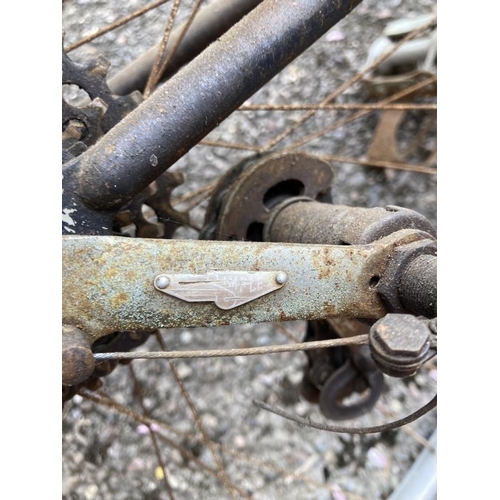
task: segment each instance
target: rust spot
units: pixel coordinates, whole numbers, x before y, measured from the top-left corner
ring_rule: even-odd
[[[110,267],[106,269],[105,273],[105,277],[108,279],[110,279],[116,276],[118,273],[119,272],[117,268],[115,267]]]
[[[130,298],[128,294],[124,292],[120,292],[120,293],[114,296],[111,300],[111,304],[114,308],[118,308],[122,306],[128,302]]]
[[[334,317],[336,314],[336,307],[333,305],[325,305],[324,312],[325,312],[325,316],[330,317]]]
[[[130,270],[126,272],[125,277],[128,281],[134,281],[137,277],[137,272],[132,270]]]
[[[280,322],[290,321],[290,317],[283,311],[280,311],[278,319],[279,323]]]
[[[319,274],[318,275],[319,279],[325,279],[331,277],[334,273],[335,261],[332,257],[331,253],[328,248],[324,248],[319,251],[317,256],[314,257],[313,263],[314,267],[318,270]]]

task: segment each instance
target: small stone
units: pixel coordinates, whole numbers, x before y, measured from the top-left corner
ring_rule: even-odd
[[[392,399],[389,404],[391,412],[392,412],[397,415],[399,415],[403,410],[403,404],[397,399]]]
[[[136,432],[141,435],[145,435],[149,433],[150,431],[149,427],[148,426],[143,424],[139,424],[136,429]]]
[[[87,500],[92,500],[97,497],[98,490],[98,486],[94,484],[91,484],[85,488],[84,495],[86,499]]]
[[[389,9],[383,9],[379,11],[377,17],[380,19],[388,19],[393,17],[393,12]]]
[[[215,429],[218,424],[218,420],[213,414],[207,413],[202,416],[202,419],[203,425],[210,429]]]
[[[300,416],[303,417],[307,415],[310,409],[310,405],[308,402],[300,401],[295,406],[295,413]]]
[[[189,344],[191,343],[193,339],[193,335],[190,331],[186,330],[180,334],[180,340],[182,344]]]
[[[176,476],[169,474],[168,480],[170,485],[172,488],[173,489],[178,489],[179,487],[179,480]]]
[[[388,460],[385,454],[378,449],[373,447],[368,450],[367,455],[367,466],[373,468],[378,469],[382,469],[386,468],[388,464]]]
[[[157,480],[163,480],[165,476],[164,472],[162,468],[163,467],[158,466],[155,470],[155,476]]]
[[[257,342],[256,341],[257,346],[266,346],[270,344],[271,344],[271,340],[269,336],[267,335],[263,335],[258,337]]]
[[[143,471],[145,467],[144,462],[145,461],[140,458],[137,457],[132,460],[127,468],[127,472],[130,473],[141,471]]]
[[[299,371],[294,371],[294,372],[287,375],[288,378],[292,386],[298,386],[302,381],[303,377],[303,373]]]
[[[334,29],[329,31],[326,35],[326,41],[331,42],[343,40],[345,36],[341,31],[337,29]]]
[[[246,443],[246,442],[243,436],[239,435],[236,435],[234,439],[234,446],[239,449],[243,449],[245,447]]]
[[[179,376],[181,379],[185,379],[192,375],[193,371],[191,367],[188,364],[184,363],[180,363],[177,367],[177,371]]]

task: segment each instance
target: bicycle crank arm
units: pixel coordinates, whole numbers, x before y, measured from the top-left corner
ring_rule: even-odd
[[[421,237],[415,230],[402,230],[370,244],[346,246],[213,241],[133,239],[110,236],[63,236],[63,323],[82,329],[90,343],[111,332],[136,330],[151,331],[160,328],[183,327],[201,327],[242,323],[275,322],[335,317],[380,318],[387,312],[373,285],[382,274],[394,249]]]

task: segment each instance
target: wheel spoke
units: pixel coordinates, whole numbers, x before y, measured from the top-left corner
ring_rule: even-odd
[[[235,498],[286,496],[291,485],[301,498],[317,496],[304,490],[325,490],[330,496],[355,500],[365,499],[349,489],[344,482],[353,469],[336,462],[344,461],[345,449],[331,435],[327,438],[336,444],[325,452],[321,434],[305,428],[311,423],[319,430],[348,433],[352,428],[322,424],[318,407],[290,395],[298,386],[307,366],[302,364],[306,356],[292,353],[314,349],[367,344],[367,336],[301,343],[305,322],[298,326],[276,323],[272,326],[276,339],[270,340],[262,325],[256,325],[254,330],[232,330],[229,337],[224,337],[225,327],[215,329],[210,339],[183,329],[167,341],[169,349],[158,331],[159,351],[97,354],[96,360],[162,359],[168,361],[173,380],[154,379],[157,366],[151,362],[128,364],[135,398],[122,405],[103,391],[80,390],[84,405],[76,398],[67,415],[72,424],[76,414],[93,411],[97,421],[100,414],[98,405],[109,410],[112,417],[123,416],[148,428],[147,460],[157,470],[155,492],[172,500],[179,495],[176,477],[187,478],[191,489],[210,483],[210,494]],[[366,202],[365,188],[375,182],[384,195],[405,181],[417,193],[424,193],[424,187],[435,185],[437,148],[427,156],[434,146],[434,117],[437,107],[434,98],[421,97],[417,92],[429,85],[434,90],[437,75],[390,96],[363,102],[358,87],[352,89],[403,45],[421,35],[437,21],[433,19],[393,44],[391,50],[353,76],[349,68],[356,67],[372,34],[362,33],[350,47],[333,39],[319,42],[318,59],[332,56],[339,65],[341,84],[334,85],[319,71],[311,74],[315,81],[301,72],[311,70],[309,65],[293,64],[276,81],[278,85],[306,81],[308,93],[297,94],[294,89],[267,95],[266,90],[247,101],[179,161],[174,168],[182,172],[187,183],[177,188],[183,194],[173,198],[169,191],[169,203],[181,213],[187,213],[198,223],[173,221],[201,232],[208,198],[216,193],[219,181],[233,165],[275,150],[308,152],[339,168],[332,194],[343,200]],[[181,54],[203,16],[202,0],[174,0],[167,9],[160,37],[155,29],[150,29],[148,44],[162,41],[147,52],[149,58],[140,84],[136,86],[150,97],[160,81],[176,71],[201,50],[193,51],[184,59]],[[407,113],[402,127],[397,132],[397,155],[374,155],[366,145],[372,136],[377,114],[389,115],[391,111]],[[238,375],[229,383],[243,389],[232,397],[239,410],[233,412],[221,398],[213,411],[214,420],[204,419],[210,399],[221,397],[216,390],[204,392],[207,385],[202,375],[193,381],[181,371],[196,364],[200,374],[214,380],[236,368]],[[137,10],[85,36],[73,37],[65,51],[70,52],[94,40],[92,50],[104,42],[100,37],[161,6],[169,0],[154,0]],[[403,428],[399,437],[410,436],[409,446],[431,447],[425,436],[428,423],[433,425],[435,417],[432,413],[423,424]],[[104,44],[100,50],[114,68],[120,69],[141,55],[132,46],[124,50],[125,58],[113,59],[113,53]],[[374,412],[390,420],[400,413],[384,400],[385,394]],[[80,141],[84,130],[81,122],[64,130],[64,140]],[[125,387],[119,373],[100,379],[117,393]],[[255,396],[258,407],[296,421],[302,429],[288,422],[277,423],[276,416],[257,409],[250,401]],[[209,358],[230,356],[234,360],[174,363],[175,359]],[[388,384],[391,397],[409,388],[391,380]],[[91,475],[95,469],[85,458],[80,470]],[[120,467],[119,456],[114,454],[107,467]],[[376,436],[367,446],[386,446]],[[73,490],[85,487],[87,479],[83,475]],[[425,395],[429,389],[418,381],[416,390]],[[392,463],[389,455],[385,474],[393,474]],[[118,86],[109,85],[112,94],[121,95]],[[382,432],[390,427],[372,426],[371,431]],[[112,429],[111,419],[106,418],[102,425]],[[246,380],[240,369],[251,367]],[[68,447],[70,454],[86,445],[78,443],[80,448]],[[373,416],[367,416],[362,423],[370,425]],[[395,204],[404,206],[397,192]],[[277,359],[267,356],[274,353],[284,353]],[[70,472],[75,476],[81,471],[75,466]],[[415,415],[400,420],[406,425]],[[286,447],[280,443],[281,436],[286,436]],[[156,222],[154,209],[150,208],[149,214]],[[281,414],[277,404],[288,407]],[[108,21],[119,16],[100,16]],[[167,414],[172,425],[162,421]],[[125,29],[133,29],[136,23],[130,23]],[[432,120],[421,122],[425,114]],[[349,176],[358,179],[345,182]],[[171,389],[177,398],[169,397]],[[173,237],[182,237],[184,230]],[[434,399],[425,408],[434,406]]]
[[[196,426],[202,437],[205,445],[208,447],[217,466],[218,472],[220,479],[230,494],[232,498],[238,498],[234,495],[238,492],[246,498],[250,498],[247,493],[242,493],[228,478],[221,458],[213,442],[208,436],[200,417],[199,413],[181,378],[175,365],[170,359],[168,363],[177,384],[180,389],[192,415]],[[166,352],[167,348],[165,343],[159,331],[155,333],[158,342],[162,350]]]
[[[171,500],[175,500],[171,486],[169,482],[167,469],[164,463],[153,427],[149,425],[149,434],[159,465],[160,469],[162,472],[162,478],[168,495]],[[128,365],[130,375],[133,381],[134,391],[141,407],[143,415],[148,415],[148,412],[145,406],[142,394],[143,392],[141,385],[136,375],[132,364]]]
[[[360,80],[374,70],[383,62],[394,53],[405,43],[417,37],[427,29],[436,23],[437,17],[430,21],[419,28],[413,31],[403,38],[388,51],[378,58],[371,64],[359,72],[344,84],[334,91],[321,101],[320,105],[324,105],[328,104],[335,99]],[[316,114],[317,110],[312,110],[303,117],[280,134],[271,140],[262,148],[261,152],[266,152],[274,147],[284,139]]]
[[[162,57],[164,57],[169,38],[178,12],[180,4],[180,0],[174,0],[167,22],[161,42],[158,48],[157,54],[143,93],[144,98],[148,98],[159,78],[158,76],[160,69]]]
[[[347,103],[345,104],[327,104],[321,105],[307,104],[269,105],[271,104],[255,105],[245,105],[238,108],[238,111],[260,111],[264,110],[271,111],[292,111],[315,110],[375,110],[373,111],[400,109],[409,110],[437,110],[437,104],[422,104],[402,103],[382,104],[378,103],[370,104],[365,104]]]
[[[100,29],[76,42],[65,47],[66,52],[68,53],[116,29],[141,16],[147,12],[160,6],[171,0],[156,0],[135,11]]]
[[[286,148],[285,151],[291,151],[297,149],[329,132],[336,130],[345,125],[365,116],[369,113],[373,112],[373,110],[361,110],[324,128],[296,141]],[[408,96],[423,88],[436,82],[437,80],[437,76],[430,76],[430,77],[411,86],[410,87],[380,101],[380,104],[384,104],[399,100],[404,97]],[[264,147],[261,151],[262,152],[266,151]]]

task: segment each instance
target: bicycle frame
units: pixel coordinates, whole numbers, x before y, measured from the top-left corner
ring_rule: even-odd
[[[312,0],[292,4],[265,0],[253,10],[223,36],[161,87],[145,102],[132,112],[85,153],[65,165],[63,169],[63,234],[85,234],[110,235],[114,211],[129,201],[171,166],[240,105],[354,8],[361,0],[342,0],[334,2],[326,0]]]
[[[162,240],[113,236],[113,223],[117,212],[158,178],[244,102],[353,9],[362,0],[309,0],[294,3],[263,0],[227,32],[164,84],[85,152],[63,166],[63,324],[73,328],[66,337],[71,340],[83,331],[83,342],[75,341],[76,349],[88,348],[100,338],[115,332],[151,332],[161,328],[189,327],[301,320],[312,321],[327,318],[361,318],[372,322],[392,311],[374,284],[380,281],[400,300],[400,280],[392,279],[396,268],[408,260],[397,256],[411,246],[411,256],[419,256],[421,247],[429,248],[434,257],[435,236],[416,229],[398,229],[375,240],[347,244],[321,241],[299,241],[279,235],[276,243]],[[230,307],[221,306],[227,298],[224,293],[236,295],[248,284],[250,288],[268,278],[266,291]],[[194,300],[184,300],[181,281],[191,285],[201,281],[217,288]],[[94,357],[86,368],[93,370]]]
[[[341,1],[311,0],[290,6],[284,2],[264,0],[216,42],[211,45],[86,151],[63,165],[63,325],[83,331],[82,345],[89,354],[90,345],[102,336],[118,331],[153,331],[159,328],[187,327],[332,318],[356,318],[374,321],[391,312],[407,312],[432,318],[436,316],[435,238],[428,222],[395,207],[388,207],[375,215],[366,217],[366,232],[347,229],[349,236],[331,240],[314,237],[306,241],[296,239],[292,231],[277,230],[278,237],[257,242],[175,241],[125,238],[113,235],[113,223],[117,212],[146,188],[245,101],[356,6],[360,1]],[[312,220],[337,216],[344,210],[330,212],[307,202],[308,209],[296,204]],[[356,227],[365,216],[357,212],[340,214],[340,219]],[[271,216],[271,220],[286,219],[279,204]],[[291,223],[282,220],[282,229],[293,226],[296,216]],[[264,232],[272,232],[272,223],[264,226]]]

